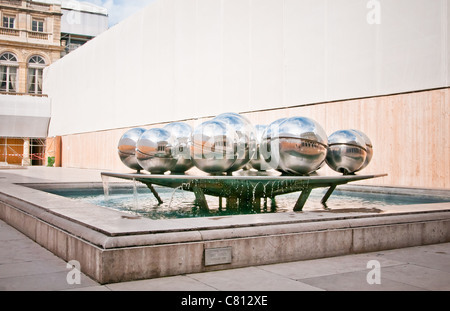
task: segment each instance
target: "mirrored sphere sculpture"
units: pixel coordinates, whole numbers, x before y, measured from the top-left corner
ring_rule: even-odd
[[[255,125],[256,137],[256,152],[250,162],[251,166],[255,169],[259,171],[263,171],[267,170],[271,168],[261,155],[260,152],[261,144],[262,140],[262,136],[264,132],[267,128],[267,125]]]
[[[363,138],[356,132],[352,130],[339,130],[330,135],[328,139],[329,144],[326,159],[328,166],[335,171],[345,174],[351,174],[360,169],[365,162],[367,155],[366,145]]]
[[[136,145],[140,137],[146,130],[142,128],[135,128],[125,132],[120,139],[118,143],[118,153],[121,161],[128,167],[134,170],[140,171],[142,168],[137,161],[135,149],[136,149]]]
[[[354,172],[360,171],[366,167],[368,166],[372,159],[373,155],[373,145],[370,139],[366,134],[359,130],[351,129],[354,131],[358,133],[363,139],[366,145],[366,149],[367,153],[366,159],[363,165],[356,171]]]
[[[194,165],[191,159],[190,152],[190,141],[193,129],[189,124],[182,122],[174,122],[166,125],[162,128],[171,133],[172,136],[176,139],[176,143],[172,151],[172,155],[177,158],[177,162],[175,166],[171,171],[173,173],[179,174],[191,169]]]
[[[259,150],[260,155],[264,161],[268,164],[270,168],[275,169],[279,169],[279,145],[278,147],[279,128],[280,124],[288,118],[282,118],[277,120],[276,120],[267,126],[262,135]]]
[[[235,145],[238,140],[238,136],[235,130],[225,122],[215,119],[202,123],[194,129],[191,140],[191,159],[196,167],[205,172],[213,174],[218,174],[229,171],[235,162],[236,160],[236,156]]]
[[[326,133],[319,123],[309,118],[303,117],[291,117],[279,124],[278,140],[279,148],[279,169],[287,173],[297,175],[306,175],[315,171],[320,167],[325,160],[327,153],[327,149],[328,141]]]
[[[228,170],[228,172],[236,171],[242,168],[247,165],[254,156],[256,152],[256,137],[255,128],[247,118],[239,114],[230,112],[228,113],[224,113],[216,117],[215,120],[221,121],[225,123],[229,126],[236,132],[237,136],[237,141],[235,142],[236,156],[236,160],[233,164]]]
[[[141,167],[152,174],[163,174],[168,171],[171,171],[175,166],[177,162],[177,158],[172,156],[172,149],[176,144],[176,140],[169,131],[159,128],[154,128],[146,131],[141,135],[137,143],[136,152],[136,158]]]

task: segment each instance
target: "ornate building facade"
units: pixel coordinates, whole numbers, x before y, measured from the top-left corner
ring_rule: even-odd
[[[0,0],[0,164],[31,165],[47,165],[48,157],[53,156],[52,148],[57,143],[47,138],[48,129],[51,116],[51,100],[43,92],[43,80],[44,69],[83,43],[88,41],[106,29],[108,25],[108,19],[107,10],[92,4],[69,0],[58,1],[54,0]],[[82,39],[81,43],[72,38]]]
[[[24,0],[0,0],[0,16],[1,20],[0,35],[0,56],[1,72],[0,77],[1,81],[0,88],[0,92],[11,94],[23,94],[38,95],[42,94],[42,74],[44,68],[60,58],[62,48],[60,43],[61,23],[61,7],[57,5],[53,4],[38,3]]]
[[[0,0],[0,141],[0,163],[23,165],[44,164],[44,157],[46,136],[50,119],[50,101],[47,96],[42,94],[43,85],[43,69],[60,58],[62,49],[61,44],[61,6],[53,4],[38,3],[28,0]]]

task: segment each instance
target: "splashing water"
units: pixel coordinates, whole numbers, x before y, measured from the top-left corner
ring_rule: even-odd
[[[109,177],[104,175],[102,175],[101,178],[102,178],[103,190],[105,201],[108,201],[109,199],[109,191],[110,193],[109,184]]]
[[[133,206],[135,210],[139,210],[139,201],[138,190],[137,183],[136,179],[133,178],[133,202],[134,202]]]

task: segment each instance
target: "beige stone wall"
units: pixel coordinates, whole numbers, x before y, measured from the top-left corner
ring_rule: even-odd
[[[370,165],[359,174],[388,173],[387,177],[364,182],[364,184],[390,186],[450,189],[450,88],[433,90],[350,100],[279,109],[244,113],[255,124],[267,124],[281,117],[298,116],[310,117],[320,123],[329,136],[336,130],[354,128],[365,132],[372,140],[374,147],[374,157]],[[116,151],[118,141],[126,128],[72,135],[62,136],[62,166],[67,167],[88,168],[117,171],[129,171],[120,161]],[[336,174],[326,166],[321,169],[321,174],[331,175]],[[193,126],[200,124],[204,119],[186,120]],[[146,128],[161,126],[165,124],[142,125]]]

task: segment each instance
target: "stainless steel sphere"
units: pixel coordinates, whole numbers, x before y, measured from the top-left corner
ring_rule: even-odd
[[[162,127],[173,135],[176,139],[176,143],[173,149],[172,155],[177,158],[177,162],[175,166],[171,171],[173,173],[183,173],[188,170],[192,168],[194,165],[191,159],[190,150],[190,141],[193,129],[189,124],[182,122],[174,122]]]
[[[245,117],[239,114],[235,113],[224,113],[214,118],[225,123],[229,126],[236,132],[237,136],[237,141],[235,142],[236,156],[236,160],[232,166],[228,169],[228,173],[229,172],[237,171],[247,165],[254,156],[256,152],[256,132],[254,127],[249,120]]]
[[[267,170],[271,168],[261,155],[260,152],[260,148],[262,140],[262,136],[264,132],[267,128],[269,126],[265,125],[255,125],[256,137],[256,152],[253,156],[250,162],[251,166],[255,169],[259,171],[263,171]]]
[[[367,167],[370,162],[371,162],[373,155],[373,145],[369,137],[364,133],[358,130],[353,129],[353,131],[357,132],[363,139],[366,145],[366,149],[367,153],[366,159],[363,165],[356,171],[354,172],[360,171],[366,167]]]
[[[173,145],[176,145],[176,139],[171,135],[169,131],[159,128],[154,128],[146,131],[141,135],[137,143],[136,152],[136,157],[138,162],[142,168],[153,174],[163,174],[168,171],[171,171],[175,166],[177,162],[177,158],[173,157],[172,152]]]
[[[352,130],[341,130],[335,132],[328,138],[329,144],[326,159],[328,166],[335,171],[345,174],[351,174],[359,170],[365,162],[367,155],[366,145],[363,138],[356,132]]]
[[[328,141],[326,133],[319,123],[309,118],[303,117],[291,117],[280,124],[278,133],[279,155],[280,160],[279,165],[279,169],[290,174],[301,175],[306,175],[315,171],[320,168],[326,158]]]
[[[236,160],[235,144],[238,139],[236,131],[224,122],[216,119],[208,121],[201,124],[194,129],[191,140],[191,159],[196,167],[205,172],[213,174],[218,174],[229,171],[235,162]]]
[[[276,120],[267,126],[262,135],[259,150],[260,157],[264,160],[264,162],[268,164],[269,168],[274,169],[279,169],[279,161],[280,163],[279,154],[278,138],[279,136],[279,128],[280,124],[288,118],[281,118]]]
[[[135,128],[125,132],[120,139],[118,145],[118,153],[121,161],[128,167],[134,170],[140,171],[142,168],[137,161],[136,157],[136,153],[135,151],[137,142],[142,134],[145,132],[145,129],[139,128]]]

